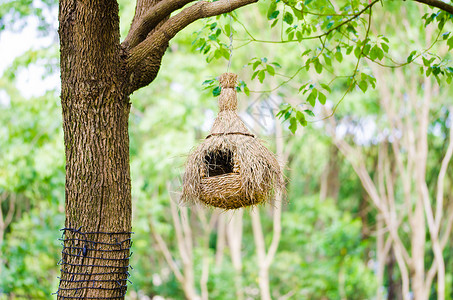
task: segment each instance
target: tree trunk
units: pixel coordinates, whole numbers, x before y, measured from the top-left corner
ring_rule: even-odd
[[[423,300],[427,299],[426,294],[424,287],[424,277],[425,273],[424,266],[424,259],[425,253],[424,249],[425,245],[425,238],[426,230],[422,204],[421,199],[417,199],[417,201],[414,216],[414,220],[412,225],[411,244],[412,254],[413,268],[411,278],[413,290],[413,295],[415,300]]]
[[[320,200],[322,201],[327,198],[331,198],[337,201],[338,196],[340,189],[340,183],[339,179],[340,165],[339,160],[340,160],[338,148],[332,145],[329,150],[329,160],[326,165],[322,174],[320,185]]]
[[[59,30],[61,53],[61,96],[66,162],[66,216],[64,238],[64,248],[62,253],[60,286],[58,292],[58,299],[72,299],[76,298],[93,299],[122,299],[126,291],[131,225],[131,189],[129,163],[129,150],[128,121],[130,106],[125,80],[125,62],[119,42],[119,27],[118,6],[116,2],[102,0],[90,1],[61,0],[59,14],[60,26]]]
[[[390,250],[386,269],[387,271],[388,288],[387,291],[387,300],[399,300],[403,299],[403,298],[401,294],[401,284],[399,279],[395,279],[394,272],[394,271],[396,264],[396,260],[395,255],[393,251],[395,250],[391,249]]]

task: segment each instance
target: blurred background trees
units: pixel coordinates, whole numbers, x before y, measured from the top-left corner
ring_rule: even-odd
[[[448,43],[451,18],[441,27],[430,9],[412,4],[387,3],[374,11],[371,28],[357,26],[370,40],[369,53],[362,43],[357,55],[345,45],[326,55],[321,54],[318,40],[282,44],[262,42],[291,34],[296,14],[289,6],[275,15],[274,1],[263,2],[233,15],[235,49],[231,70],[239,74],[244,83],[239,97],[241,117],[286,163],[289,190],[283,199],[265,207],[228,212],[178,205],[178,194],[185,156],[207,132],[216,112],[215,77],[226,70],[227,31],[232,29],[226,16],[201,21],[190,26],[172,42],[162,62],[163,67],[153,85],[133,93],[130,123],[134,239],[129,299],[185,299],[442,299],[453,299],[453,249],[451,229],[453,220],[453,174],[451,170],[453,102],[447,76],[433,76],[438,68],[450,72],[437,56],[451,61]],[[0,35],[32,26],[38,27],[37,46],[21,54],[4,69],[0,82],[0,232],[1,254],[0,299],[48,299],[58,286],[59,231],[64,221],[64,150],[58,87],[30,93],[31,82],[22,78],[42,76],[44,82],[58,75],[58,53],[55,38],[55,1],[13,1],[0,4]],[[295,131],[292,115],[285,121],[272,117],[289,107],[303,112],[308,125]],[[120,2],[123,37],[133,15],[134,6],[125,0]],[[358,56],[363,58],[354,85],[345,74],[356,68]],[[391,49],[391,58],[382,43]],[[263,31],[274,22],[273,30]]]

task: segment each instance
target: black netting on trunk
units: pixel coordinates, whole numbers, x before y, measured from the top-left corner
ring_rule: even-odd
[[[64,228],[60,230],[63,231],[61,239],[63,248],[62,253],[62,258],[59,262],[61,275],[58,291],[53,295],[57,295],[59,299],[123,299],[127,289],[127,284],[130,280],[129,268],[133,269],[129,264],[129,260],[131,255],[130,250],[132,244],[131,235],[134,232],[83,232],[81,228]],[[104,291],[107,295],[96,297],[86,297],[87,290],[97,290],[102,295]],[[67,287],[77,283],[87,282],[81,287]],[[105,257],[110,252],[116,252],[115,258]],[[111,279],[105,279],[107,275]],[[71,256],[71,262],[68,261]]]

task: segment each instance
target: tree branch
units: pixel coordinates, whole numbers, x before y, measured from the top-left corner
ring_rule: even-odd
[[[265,257],[265,265],[269,268],[273,261],[279,245],[281,237],[282,225],[281,227],[282,204],[283,198],[282,194],[279,190],[275,195],[274,207],[273,216],[273,231],[271,243]],[[277,121],[275,125],[276,129],[275,139],[276,145],[276,153],[277,157],[283,159],[284,154],[283,147],[283,138],[282,125]]]
[[[438,8],[451,14],[453,14],[453,6],[450,5],[442,1],[438,0],[413,0],[413,1],[428,5],[434,7]]]
[[[126,38],[123,43],[124,46],[129,49],[134,47],[144,40],[145,40],[148,34],[162,21],[166,18],[170,16],[171,13],[189,3],[195,0],[167,0],[158,3],[136,20],[134,21]]]
[[[437,182],[436,203],[436,207],[435,224],[436,230],[439,231],[440,229],[440,224],[442,219],[443,211],[444,186],[445,176],[447,172],[448,166],[453,155],[453,106],[451,106],[449,110],[450,125],[449,136],[449,142],[447,150],[442,160]]]
[[[179,13],[163,23],[162,25],[147,36],[146,39],[130,50],[129,56],[127,62],[127,66],[130,76],[130,93],[141,87],[145,86],[154,80],[160,67],[161,60],[169,42],[177,33],[196,20],[230,12],[238,8],[259,1],[257,0],[221,0],[213,2],[200,1],[193,5],[184,9]]]
[[[135,13],[132,21],[131,24],[128,35],[130,34],[132,30],[137,27],[144,15],[146,15],[148,11],[149,11],[156,5],[160,2],[166,1],[168,0],[136,0],[136,4]]]
[[[166,260],[168,265],[172,271],[177,280],[182,284],[184,283],[184,278],[178,267],[177,263],[174,261],[170,251],[167,246],[161,235],[151,227],[151,232],[153,237],[157,243],[157,246],[164,256],[165,260]]]

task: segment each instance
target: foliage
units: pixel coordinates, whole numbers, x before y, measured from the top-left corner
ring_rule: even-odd
[[[21,1],[7,0],[0,3],[0,32],[6,29],[9,30],[16,30],[18,31],[25,27],[28,19],[32,16],[37,18],[38,22],[38,29],[44,32],[48,32],[52,27],[51,9],[56,7],[57,1],[55,0],[25,0]]]
[[[268,63],[278,57],[274,50],[271,57],[254,57],[248,54],[247,71],[251,74],[250,81],[257,79],[261,82],[279,82],[275,89],[294,82],[295,86],[289,93],[295,94],[297,88],[301,99],[293,105],[289,103],[281,108],[278,116],[289,123],[289,129],[294,133],[299,125],[307,127],[307,120],[313,120],[312,110],[317,103],[324,105],[334,89],[342,94],[333,96],[332,101],[336,102],[334,111],[347,95],[357,89],[366,94],[368,88],[376,88],[376,80],[366,67],[366,63],[374,63],[385,67],[398,68],[411,64],[417,64],[424,76],[432,76],[439,82],[451,83],[453,76],[453,67],[451,63],[451,54],[445,53],[444,47],[453,48],[452,24],[453,16],[443,11],[430,10],[425,13],[420,14],[411,3],[404,2],[398,3],[377,1],[323,1],[269,0],[259,4],[260,13],[266,16],[271,29],[270,37],[260,35],[258,21],[250,22],[241,15],[233,14],[236,38],[241,44],[235,48],[263,44],[268,47],[276,45],[286,50],[294,44],[305,45],[292,52],[294,57],[287,57],[285,61],[298,61],[296,69],[285,67],[282,60]],[[214,59],[228,58],[228,52],[224,50],[230,30],[228,19],[219,16],[207,20],[205,26],[198,31],[194,44],[194,48],[204,54],[208,62]],[[383,27],[378,20],[384,18],[396,18],[392,13],[401,10],[409,16],[415,30],[433,30],[433,38],[425,45],[413,45],[411,36],[401,37],[404,43],[394,35],[384,35],[384,30],[373,30],[376,24]],[[310,77],[303,76],[303,73],[310,73]]]
[[[288,211],[284,213],[282,226],[285,228],[273,271],[272,284],[275,290],[281,289],[280,295],[293,291],[296,298],[311,299],[320,299],[324,297],[331,299],[337,299],[344,296],[348,299],[371,299],[376,287],[372,271],[368,269],[362,260],[367,244],[361,237],[361,220],[353,219],[349,213],[341,213],[331,199],[321,201],[318,197],[299,197],[295,194],[290,193],[291,201],[288,206]],[[345,278],[343,283],[341,279],[342,274]],[[345,294],[342,296],[342,288]]]
[[[61,206],[45,202],[41,202],[37,207],[24,214],[20,220],[13,225],[9,234],[2,246],[2,252],[4,256],[4,260],[2,263],[2,280],[0,280],[0,294],[4,293],[26,298],[33,297],[33,299],[48,299],[50,294],[56,290],[58,283],[58,279],[59,269],[56,263],[59,259],[61,249],[59,240],[57,240],[60,236],[59,229],[64,222],[64,216]]]
[[[60,111],[55,93],[51,92],[37,99],[23,99],[16,93],[11,94],[10,106],[0,111],[0,121],[5,125],[0,132],[0,147],[3,154],[0,158],[0,191],[14,193],[36,201],[45,200],[57,203],[63,199],[64,175],[64,149],[61,128],[61,119],[58,115]],[[32,205],[36,204],[32,201]]]

